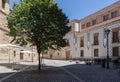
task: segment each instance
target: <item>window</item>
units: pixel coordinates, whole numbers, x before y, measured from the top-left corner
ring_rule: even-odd
[[[5,0],[2,0],[2,8],[5,9]]]
[[[104,17],[103,15],[103,21],[105,21],[109,19],[109,15],[105,15]]]
[[[119,57],[119,47],[113,47],[113,57]]]
[[[83,30],[85,28],[85,24],[83,24],[82,27]]]
[[[16,51],[14,51],[14,57],[16,57]]]
[[[80,40],[80,47],[84,47],[84,37],[81,37]]]
[[[84,57],[84,50],[81,50],[80,53],[80,57]]]
[[[90,27],[90,22],[88,22],[86,26],[89,27]]]
[[[114,18],[118,16],[118,11],[113,12],[111,14],[111,18]]]
[[[119,42],[119,30],[120,29],[116,28],[112,30],[112,35],[113,39],[112,37],[113,44],[115,42]]]
[[[93,20],[92,23],[92,25],[95,25],[96,24],[96,20]]]
[[[98,49],[94,49],[94,57],[98,57],[99,55],[99,50]]]
[[[99,45],[99,33],[95,33],[94,36],[94,45]]]

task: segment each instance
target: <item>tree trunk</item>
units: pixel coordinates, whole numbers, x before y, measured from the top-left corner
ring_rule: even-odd
[[[41,55],[41,49],[39,45],[37,46],[38,58],[38,70],[41,70],[41,58],[40,53]]]
[[[41,58],[40,53],[41,55],[41,49],[39,48],[37,48],[38,50],[37,49],[38,53],[38,70],[41,70]]]
[[[41,69],[43,69],[43,53],[41,51]]]
[[[40,53],[38,53],[38,62],[39,60],[38,65],[38,70],[41,70],[41,60]]]

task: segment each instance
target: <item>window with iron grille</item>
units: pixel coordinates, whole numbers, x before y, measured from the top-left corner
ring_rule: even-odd
[[[81,37],[80,40],[80,47],[84,47],[84,37]]]
[[[96,20],[93,20],[92,23],[92,25],[95,25],[96,24]]]
[[[90,27],[90,22],[88,22],[86,26],[89,27]]]
[[[99,49],[94,49],[94,57],[98,57],[99,55]]]
[[[104,15],[103,17],[103,21],[105,21],[109,19],[109,15]]]
[[[84,50],[81,50],[80,53],[80,57],[84,57]]]
[[[85,27],[85,24],[82,24],[82,29],[86,28]]]
[[[113,57],[119,57],[119,47],[113,47]]]
[[[119,42],[119,30],[120,29],[116,28],[112,30],[112,42],[115,43],[115,42]]]
[[[99,45],[99,33],[95,33],[94,36],[94,45]]]
[[[111,18],[114,18],[118,16],[118,11],[115,11],[111,13]]]

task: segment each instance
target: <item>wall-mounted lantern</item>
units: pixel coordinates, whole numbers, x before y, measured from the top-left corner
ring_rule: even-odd
[[[87,33],[87,47],[89,50],[90,46],[90,33]]]

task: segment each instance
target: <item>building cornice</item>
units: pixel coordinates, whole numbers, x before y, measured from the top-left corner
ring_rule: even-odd
[[[93,26],[88,27],[88,28],[83,29],[78,33],[80,34],[85,32],[90,31],[97,28],[102,28],[107,25],[107,26],[112,24],[113,23],[118,22],[116,21],[120,21],[120,16],[115,18],[114,18],[103,22],[95,25]]]
[[[75,31],[71,31],[66,34],[71,34],[75,33],[76,35],[81,34],[87,32],[88,32],[95,29],[102,28],[104,27],[105,29],[105,25],[107,29],[107,25],[108,26],[118,21],[119,23],[120,19],[120,15],[119,17],[114,18],[101,23],[97,24],[93,26],[87,27],[89,28],[82,29],[82,30],[77,32]]]
[[[84,21],[94,17],[95,18],[100,15],[106,12],[107,9],[107,13],[108,12],[113,9],[119,7],[120,7],[120,1],[118,1],[114,3],[98,11],[85,17],[79,20],[83,21],[84,19]]]
[[[80,21],[81,20],[74,19],[70,21],[67,25],[68,26],[70,26],[74,23],[79,23]]]

